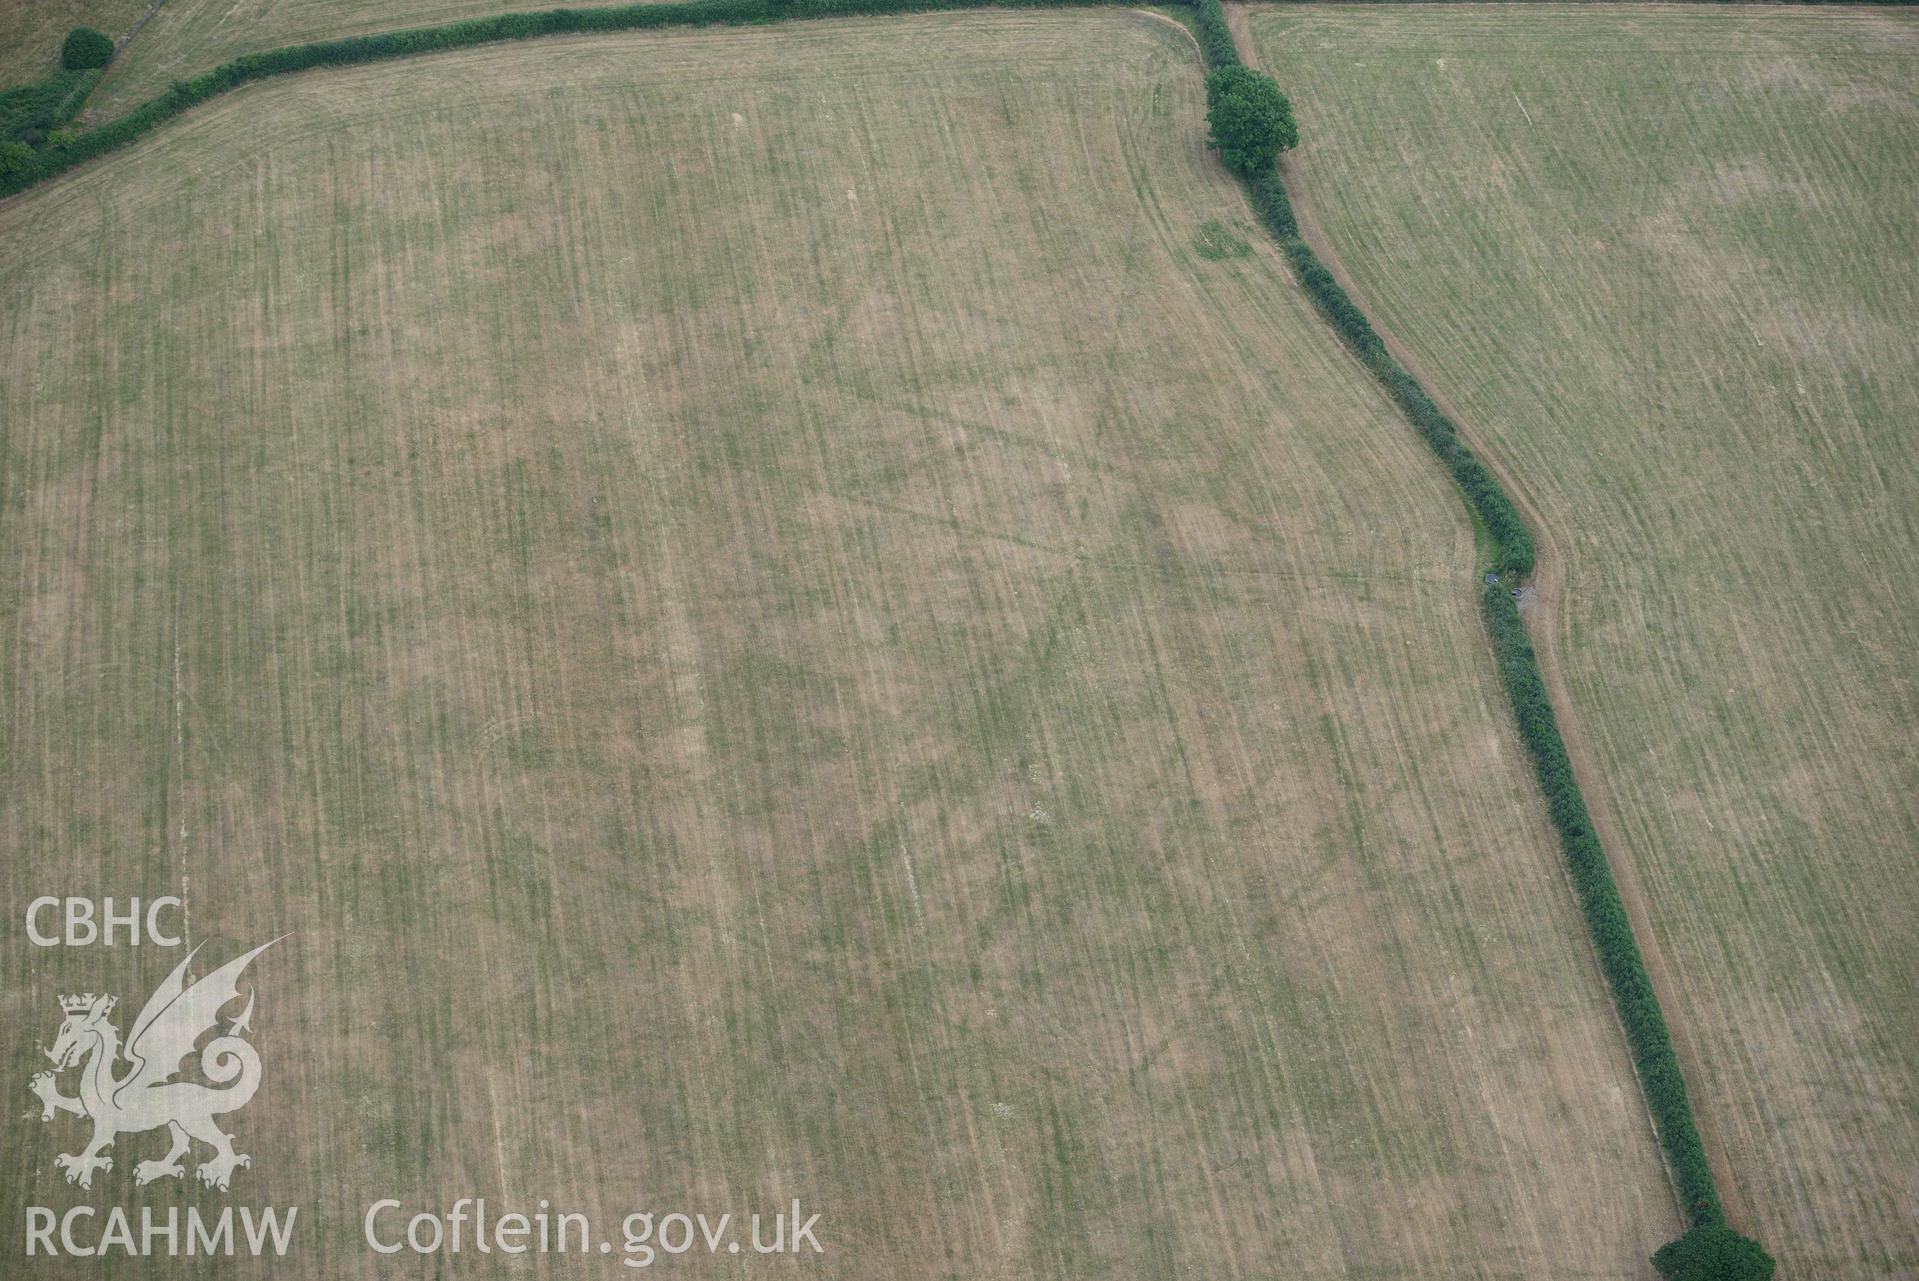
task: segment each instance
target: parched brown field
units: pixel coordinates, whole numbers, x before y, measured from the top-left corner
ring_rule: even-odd
[[[259,966],[265,1087],[235,1125],[255,1159],[235,1199],[302,1206],[315,1226],[289,1270],[316,1277],[394,1275],[359,1244],[359,1213],[374,1198],[586,1209],[606,1237],[624,1211],[817,1209],[831,1277],[1634,1277],[1679,1224],[1623,1048],[1494,679],[1473,597],[1473,535],[1443,474],[1311,312],[1203,145],[1201,83],[1188,37],[1144,14],[981,14],[541,42],[271,82],[210,103],[125,153],[0,208],[0,878],[8,920],[37,893],[185,893],[215,956],[294,930]],[[75,1200],[51,1163],[82,1131],[23,1117],[27,1073],[68,989],[143,996],[174,954],[35,950],[9,929],[0,1055],[17,1100],[4,1125],[0,1217]],[[152,1138],[130,1140],[104,1198],[160,1206],[197,1194],[127,1178]]]
[[[1545,519],[1554,555],[1544,627],[1608,815],[1612,850],[1643,887],[1697,1065],[1695,1094],[1732,1172],[1731,1205],[1795,1278],[1908,1277],[1919,1272],[1919,904],[1912,876],[1919,840],[1919,363],[1919,14],[1886,10],[1534,8],[1349,9],[1272,10],[1254,19],[1259,55],[1294,95],[1309,142],[1290,164],[1375,317],[1396,332]]]
[[[241,55],[294,44],[363,35],[505,13],[633,2],[629,0],[565,0],[564,7],[551,0],[167,0],[136,40],[129,45],[89,102],[92,118],[109,119],[166,90],[172,80],[197,74]]]
[[[68,31],[77,26],[92,26],[117,39],[124,34],[147,9],[151,0],[8,0],[0,5],[0,91],[46,77],[59,69],[59,50]]]

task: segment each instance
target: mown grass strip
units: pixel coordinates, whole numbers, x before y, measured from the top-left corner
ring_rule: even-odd
[[[1663,1149],[1688,1218],[1694,1226],[1723,1223],[1724,1215],[1668,1028],[1569,760],[1531,643],[1507,586],[1497,580],[1482,587],[1483,608],[1493,640],[1498,668],[1557,833]],[[1276,171],[1248,181],[1254,207],[1264,226],[1279,242],[1316,305],[1445,464],[1494,541],[1494,566],[1502,574],[1528,574],[1535,567],[1536,547],[1508,494],[1458,437],[1457,427],[1391,354],[1367,319],[1300,235],[1288,197]],[[1192,0],[1201,46],[1212,67],[1243,64],[1218,0]]]

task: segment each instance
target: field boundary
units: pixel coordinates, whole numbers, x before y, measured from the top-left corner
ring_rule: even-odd
[[[193,106],[255,81],[318,67],[356,65],[486,44],[559,35],[681,27],[762,25],[796,19],[997,9],[1123,6],[1137,0],[670,0],[663,2],[507,14],[397,30],[381,34],[299,44],[243,55],[173,85],[124,115],[39,150],[28,158],[0,158],[0,199],[11,197],[103,154],[119,149]],[[1766,7],[1799,3],[1878,7],[1916,5],[1919,0],[1652,0],[1670,5],[1753,5]],[[1318,3],[1385,4],[1528,3],[1532,0],[1260,0],[1261,4]],[[1202,21],[1199,41],[1209,66],[1243,64],[1237,52],[1213,48]],[[1414,382],[1402,407],[1423,435],[1427,431],[1418,401],[1426,396]],[[115,46],[117,55],[167,1],[157,0]],[[73,103],[73,115],[85,103],[83,95]],[[1605,3],[1609,0],[1568,0],[1572,3]],[[1217,29],[1231,39],[1224,20]],[[1464,480],[1475,506],[1480,500]],[[1507,542],[1524,529],[1508,530]],[[1402,393],[1388,386],[1397,401]]]
[[[1534,573],[1537,549],[1508,490],[1459,438],[1457,426],[1409,373],[1303,236],[1278,169],[1245,180],[1256,214],[1281,247],[1317,307],[1448,468],[1493,545],[1493,559],[1479,593],[1500,677],[1547,805],[1633,1064],[1684,1218],[1693,1227],[1725,1223],[1723,1205],[1692,1107],[1683,1070],[1625,904],[1580,787],[1535,650],[1509,584]],[[1192,0],[1202,47],[1212,68],[1246,65],[1220,0]]]
[[[1564,590],[1564,561],[1550,525],[1521,482],[1492,455],[1486,464],[1511,495],[1534,532],[1539,554],[1531,582],[1536,594],[1525,614],[1547,690],[1556,708],[1572,708],[1572,695],[1556,652],[1552,620]],[[1609,860],[1626,912],[1640,941],[1647,973],[1663,1009],[1681,1006],[1671,970],[1653,930],[1649,901],[1631,859]],[[1558,725],[1574,772],[1586,794],[1593,826],[1603,848],[1621,844],[1602,775],[1576,721],[1566,715]],[[1363,311],[1366,299],[1330,244],[1317,215],[1313,187],[1306,176],[1296,171],[1289,175],[1289,193],[1301,234]],[[1723,1203],[1731,1213],[1748,1221],[1752,1218],[1716,1132],[1709,1109],[1696,1108],[1695,1121]],[[1249,14],[1276,9],[1295,0],[1249,0],[1234,5],[1228,14],[1229,26],[1250,46]],[[1674,1051],[1689,1081],[1698,1079],[1698,1053],[1682,1018],[1670,1025]],[[1416,356],[1389,331],[1380,331],[1382,342],[1398,361],[1425,386],[1434,382]],[[1443,391],[1434,389],[1432,398],[1456,421],[1460,416]],[[1400,3],[1449,3],[1455,0],[1395,0]],[[1676,4],[1701,0],[1671,0]]]

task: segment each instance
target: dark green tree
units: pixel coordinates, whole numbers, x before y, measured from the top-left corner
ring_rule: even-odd
[[[1776,1263],[1759,1243],[1743,1236],[1723,1223],[1709,1223],[1693,1229],[1681,1238],[1662,1247],[1651,1259],[1666,1281],[1771,1281]]]
[[[1209,145],[1219,153],[1223,163],[1234,171],[1251,177],[1271,168],[1279,153],[1294,148],[1300,139],[1289,101],[1270,76],[1239,66],[1230,66],[1211,72],[1207,78]]]
[[[78,27],[68,33],[61,50],[61,65],[68,71],[105,67],[114,55],[114,42],[102,32],[88,27]]]

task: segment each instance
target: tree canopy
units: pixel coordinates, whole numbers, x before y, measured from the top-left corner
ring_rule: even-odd
[[[1662,1247],[1651,1259],[1666,1281],[1771,1281],[1776,1263],[1759,1243],[1743,1236],[1723,1223],[1710,1223],[1692,1229],[1685,1236]]]
[[[90,27],[78,27],[69,32],[62,46],[61,63],[63,68],[70,71],[105,67],[114,55],[114,42],[103,33]]]
[[[1207,79],[1209,145],[1217,151],[1229,169],[1250,176],[1270,168],[1280,152],[1294,148],[1300,139],[1289,101],[1271,77],[1241,66],[1229,66],[1212,72]]]

